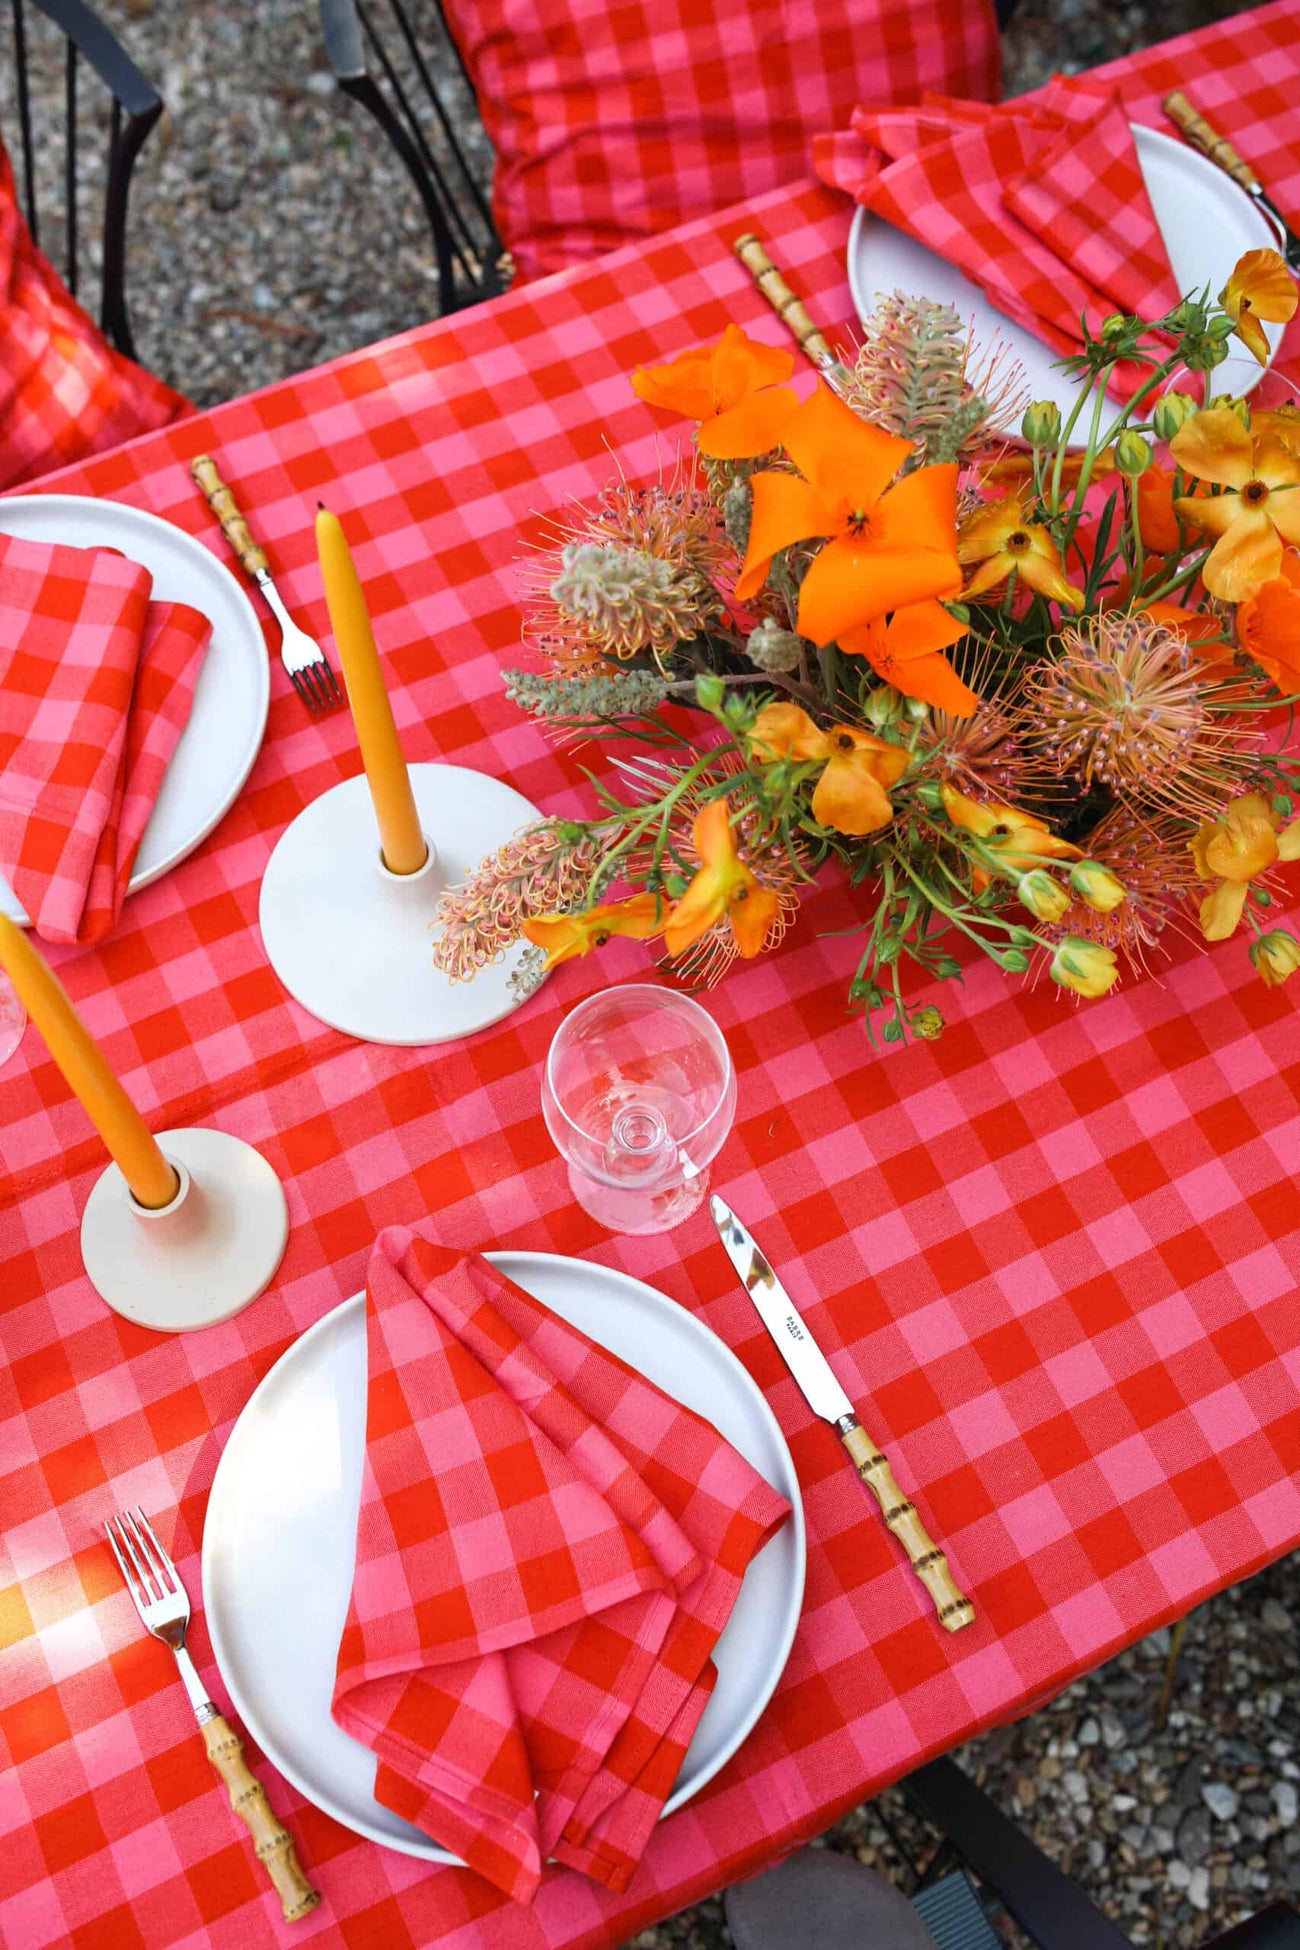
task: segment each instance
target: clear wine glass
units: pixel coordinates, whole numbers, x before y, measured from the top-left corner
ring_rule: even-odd
[[[568,1166],[570,1186],[581,1207],[612,1232],[643,1234],[670,1230],[694,1213],[706,1195],[711,1164],[732,1125],[736,1102],[735,1073],[725,1041],[711,1017],[690,998],[653,985],[631,984],[594,995],[569,1013],[552,1042],[543,1077],[542,1102],[546,1126]]]
[[[15,992],[7,975],[0,969],[0,1065],[6,1063],[21,1043],[28,1019],[26,1009]]]

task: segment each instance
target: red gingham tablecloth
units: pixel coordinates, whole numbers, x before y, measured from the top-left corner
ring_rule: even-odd
[[[1183,954],[1166,974],[1081,1007],[981,967],[941,998],[952,1023],[941,1041],[877,1054],[844,1008],[852,905],[842,885],[821,889],[778,954],[737,971],[708,1000],[740,1070],[740,1110],[715,1182],[753,1225],[979,1609],[976,1626],[947,1638],[828,1429],[812,1420],[719,1250],[706,1214],[659,1238],[611,1239],[576,1209],[539,1113],[538,1066],[560,1018],[584,993],[649,968],[635,943],[569,967],[497,1029],[432,1053],[357,1045],[288,1003],[264,958],[256,924],[258,886],[272,844],[305,802],[359,767],[347,715],[312,722],[277,670],[268,738],[245,793],[207,845],[130,904],[117,937],[93,952],[51,951],[89,1024],[156,1127],[208,1120],[259,1145],[285,1180],[293,1230],[275,1287],[230,1324],[174,1339],[131,1327],[102,1306],[80,1268],[77,1221],[104,1154],[34,1033],[1,1074],[0,1736],[11,1764],[0,1782],[0,1939],[14,1950],[263,1950],[274,1943],[501,1950],[607,1945],[770,1860],[925,1759],[1010,1716],[1300,1540],[1300,1210],[1293,1174],[1300,1136],[1294,997],[1260,984],[1239,941]],[[308,1922],[287,1928],[205,1759],[168,1657],[142,1634],[101,1533],[109,1509],[137,1501],[154,1514],[195,1594],[205,1502],[223,1443],[256,1382],[294,1336],[359,1287],[377,1230],[433,1214],[445,1244],[567,1251],[627,1269],[698,1312],[757,1376],[788,1435],[806,1500],[810,1550],[804,1619],[774,1701],[730,1766],[658,1831],[626,1896],[614,1898],[570,1871],[550,1871],[532,1910],[516,1909],[475,1877],[371,1846],[317,1812],[262,1766],[325,1899]],[[122,498],[225,548],[185,469],[190,454],[212,450],[268,543],[291,610],[326,633],[311,522],[318,496],[345,517],[374,611],[407,754],[496,772],[550,811],[583,803],[577,766],[503,699],[498,671],[518,654],[520,538],[609,475],[612,448],[633,480],[669,462],[673,444],[631,394],[626,374],[741,322],[776,343],[781,331],[731,253],[734,235],[754,227],[824,321],[847,320],[847,202],[811,187],[783,192],[238,401],[50,480],[49,487]],[[1300,0],[1285,0],[1113,68],[1136,114],[1158,126],[1160,94],[1179,84],[1238,142],[1284,207],[1300,215]],[[199,1665],[219,1687],[201,1615],[191,1635]]]

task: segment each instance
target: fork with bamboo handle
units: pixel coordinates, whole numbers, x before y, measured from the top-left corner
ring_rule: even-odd
[[[319,1904],[320,1897],[299,1866],[292,1837],[273,1814],[264,1789],[244,1759],[241,1739],[209,1698],[185,1644],[191,1613],[188,1593],[169,1554],[161,1544],[148,1517],[138,1508],[117,1513],[106,1521],[107,1536],[142,1624],[154,1636],[170,1648],[203,1736],[209,1760],[227,1788],[232,1809],[248,1828],[254,1847],[280,1899],[286,1922],[301,1920]]]
[[[838,390],[848,383],[851,376],[810,316],[802,300],[794,293],[756,234],[746,233],[735,240],[733,247],[741,262],[749,272],[759,291],[786,326],[802,351],[823,373],[829,384]]]
[[[272,579],[268,557],[253,536],[231,489],[222,478],[214,458],[204,453],[190,462],[190,473],[217,518],[226,539],[245,572],[258,587],[281,627],[281,661],[299,696],[313,714],[325,712],[344,701],[338,681],[320,645],[291,619]]]

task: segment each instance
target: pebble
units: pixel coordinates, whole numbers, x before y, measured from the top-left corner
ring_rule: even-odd
[[[1189,1810],[1178,1826],[1175,1843],[1180,1858],[1189,1867],[1198,1866],[1206,1860],[1212,1848],[1212,1825],[1209,1813],[1202,1807],[1196,1807]]]
[[[1290,1829],[1295,1826],[1300,1808],[1300,1798],[1294,1785],[1286,1780],[1275,1783],[1272,1789],[1272,1799],[1278,1821],[1284,1829]]]
[[[1236,1792],[1224,1782],[1211,1782],[1202,1787],[1202,1799],[1212,1815],[1218,1820],[1225,1822],[1231,1821],[1238,1809],[1239,1801]]]
[[[1188,1899],[1194,1909],[1200,1912],[1208,1911],[1209,1903],[1210,1883],[1209,1870],[1202,1866],[1192,1870],[1188,1891]]]
[[[1072,1802],[1081,1807],[1089,1801],[1088,1779],[1078,1770],[1069,1770],[1062,1777],[1062,1787]]]
[[[1279,1633],[1289,1633],[1292,1629],[1291,1615],[1282,1604],[1270,1597],[1265,1600],[1260,1613],[1260,1620],[1265,1629]]]

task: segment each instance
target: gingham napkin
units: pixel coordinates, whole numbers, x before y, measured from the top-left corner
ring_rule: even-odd
[[[0,866],[42,938],[57,942],[93,943],[111,932],[120,917],[136,854],[190,709],[212,626],[200,612],[178,602],[151,603],[149,571],[112,550],[85,549],[0,536]]]
[[[1093,333],[1117,310],[1156,320],[1180,299],[1140,168],[1131,128],[1118,96],[1085,84],[1060,80],[1034,102],[996,107],[929,96],[917,109],[876,113],[857,110],[848,133],[818,139],[814,160],[820,175],[951,263],[984,290],[993,304],[1064,356],[1080,350],[1083,319]],[[1129,390],[1136,375],[1122,375],[1118,390]]]
[[[333,1711],[337,1723],[379,1755],[375,1795],[517,1901],[529,1902],[551,1857],[618,1891],[626,1887],[672,1787],[715,1678],[711,1655],[751,1559],[788,1514],[788,1506],[710,1426],[548,1310],[478,1256],[462,1257],[402,1229],[380,1235],[367,1276],[368,1423],[353,1592],[339,1651]]]

